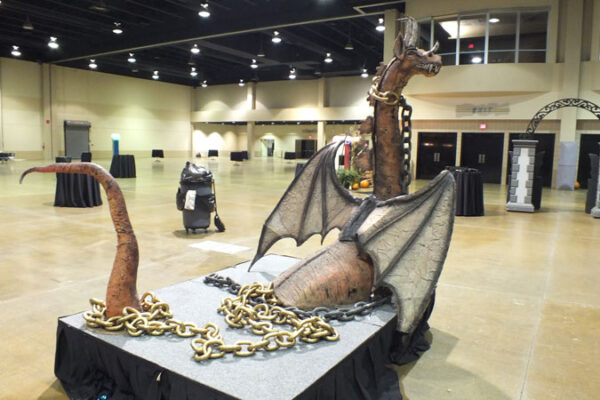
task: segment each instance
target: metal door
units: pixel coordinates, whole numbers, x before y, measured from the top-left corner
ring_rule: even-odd
[[[461,166],[473,168],[480,170],[484,183],[501,183],[502,167],[502,160],[504,140],[504,133],[463,133],[462,137],[461,158]]]
[[[64,120],[64,133],[65,155],[74,159],[80,159],[83,152],[89,152],[89,131],[91,124],[86,121],[76,121]]]
[[[456,142],[457,134],[452,132],[419,132],[417,156],[417,172],[416,170],[417,179],[432,179],[447,166],[454,166],[456,161]]]

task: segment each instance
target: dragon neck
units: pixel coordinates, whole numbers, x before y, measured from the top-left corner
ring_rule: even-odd
[[[47,166],[30,168],[22,174],[20,181],[27,175],[32,172],[59,173],[77,173],[91,175],[101,184],[106,193],[111,216],[118,240],[116,256],[108,283],[106,302],[106,311],[107,317],[120,315],[124,307],[130,306],[140,310],[140,303],[136,288],[137,282],[137,274],[139,259],[139,253],[137,241],[131,225],[123,195],[116,180],[101,166],[91,163],[58,163]]]

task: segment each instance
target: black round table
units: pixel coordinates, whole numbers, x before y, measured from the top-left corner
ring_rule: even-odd
[[[56,175],[57,179],[54,206],[61,207],[92,207],[102,205],[102,202],[100,194],[99,183],[91,176],[84,174],[58,173]]]
[[[110,174],[115,178],[136,178],[136,173],[135,160],[133,155],[128,155],[124,154],[122,155],[113,155],[113,157],[110,168]]]
[[[481,172],[477,169],[461,167],[445,167],[453,173],[456,183],[456,216],[484,216],[483,188],[483,184]]]

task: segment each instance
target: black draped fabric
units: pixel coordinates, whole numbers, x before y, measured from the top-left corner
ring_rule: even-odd
[[[230,160],[233,161],[243,161],[244,159],[243,153],[241,152],[232,152],[234,151],[230,152]]]
[[[446,167],[453,173],[456,183],[456,216],[484,216],[483,185],[482,176],[479,170],[471,168],[457,167]]]
[[[590,176],[588,179],[586,199],[585,212],[589,214],[591,210],[596,204],[597,189],[599,181],[599,158],[597,154],[589,153],[588,156],[589,156],[591,165],[590,170]]]
[[[57,179],[54,206],[61,207],[92,207],[101,205],[102,203],[100,192],[99,183],[91,176],[84,174],[60,173],[56,174]]]
[[[284,155],[284,159],[288,160],[295,159],[296,159],[296,153],[294,152],[285,152]]]
[[[133,155],[113,155],[113,157],[110,168],[110,174],[115,178],[136,178],[136,173],[135,160]]]
[[[218,155],[218,150],[214,150],[215,149],[211,150],[208,150],[208,157],[218,157],[219,153]]]
[[[158,158],[164,158],[164,151],[161,149],[153,149],[151,155],[151,157]]]
[[[71,399],[95,399],[104,394],[111,400],[158,400],[162,399],[179,400],[207,398],[214,399],[231,399],[227,395],[187,378],[96,338],[59,320],[58,324],[55,363],[55,373]],[[433,296],[429,307],[414,333],[410,336],[396,332],[396,318],[391,320],[367,341],[345,358],[334,368],[308,388],[296,399],[345,400],[359,399],[370,400],[402,400],[397,373],[385,365],[391,363],[402,365],[417,360],[422,352],[428,350],[430,346],[423,335],[429,330],[428,320],[435,304]]]

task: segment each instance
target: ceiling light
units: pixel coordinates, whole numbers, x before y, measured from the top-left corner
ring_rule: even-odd
[[[260,47],[258,53],[257,52],[257,57],[265,57],[265,54],[263,49],[262,40],[260,43]]]
[[[94,11],[105,12],[109,11],[107,6],[104,0],[98,0],[88,7],[89,9]]]
[[[134,57],[134,53],[129,53],[129,56],[127,60],[130,63],[134,63],[136,62],[136,58]]]
[[[59,47],[59,43],[58,45],[57,38],[52,36],[50,38],[50,42],[49,40],[48,45],[51,49],[58,49]]]
[[[23,29],[31,31],[32,30],[34,30],[34,26],[33,26],[29,17],[30,16],[26,16],[26,18],[22,27]]]
[[[97,67],[97,63],[96,65],[95,59],[90,59],[89,68],[92,69],[96,69]]]
[[[204,18],[208,18],[211,15],[208,4],[207,2],[201,4],[201,8],[199,12],[198,11],[198,15]]]
[[[383,18],[379,18],[378,21],[378,25],[374,28],[379,32],[381,32],[385,31],[384,19]]]
[[[368,72],[367,68],[363,68],[362,71],[361,75],[359,75],[363,78],[367,78],[369,75],[368,76]]]
[[[251,62],[250,67],[253,69],[257,69],[258,67],[257,62],[256,64],[256,59],[252,59],[252,64]]]
[[[333,60],[332,56],[331,58],[331,53],[327,52],[329,53],[326,53],[326,57],[324,58],[324,62],[327,63],[331,63]]]
[[[118,22],[114,22],[114,27],[112,30],[113,33],[118,35],[123,33],[122,24]]]
[[[278,31],[275,31],[274,30],[272,39],[271,39],[273,43],[277,44],[281,43],[282,39]]]
[[[158,70],[154,70],[152,77],[152,79],[157,80],[159,79],[159,72]]]
[[[200,49],[197,44],[194,44],[190,50],[192,54],[198,54],[200,53]]]
[[[289,79],[296,79],[297,75],[296,74],[296,70],[293,66],[290,70],[289,77]]]
[[[237,84],[241,87],[245,86],[245,83],[243,79],[240,79],[239,83]]]
[[[489,22],[492,23],[496,23],[500,22],[500,19],[495,17],[493,17],[489,19]]]
[[[353,44],[350,38],[349,36],[348,41],[344,48],[346,50],[354,50]]]
[[[191,67],[190,75],[193,77],[196,77],[198,74],[195,67]]]
[[[478,64],[482,62],[482,58],[478,56],[474,56],[473,58],[472,56],[471,62],[474,64]]]
[[[11,52],[12,55],[16,57],[20,57],[22,53],[21,52],[19,49],[19,46],[14,45],[12,46],[13,50]]]
[[[207,85],[207,81],[205,80],[204,80],[201,85],[204,89],[205,88],[209,85]]]

